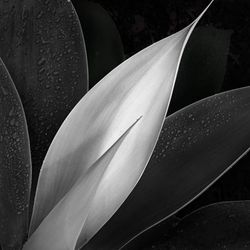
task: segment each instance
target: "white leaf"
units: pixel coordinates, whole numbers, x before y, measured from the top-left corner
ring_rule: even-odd
[[[73,249],[77,239],[77,247],[81,246],[91,239],[116,211],[128,196],[139,180],[149,160],[159,135],[172,93],[183,50],[191,33],[204,12],[193,23],[179,32],[148,47],[126,61],[116,68],[89,91],[73,110],[64,122],[53,141],[45,158],[39,179],[30,229],[30,234],[34,233],[29,240],[24,249],[43,249],[43,247],[34,247],[35,241],[52,243],[50,249]],[[92,177],[89,177],[95,162],[121,137],[138,117],[142,117],[140,121],[130,132],[122,142],[97,184],[93,185],[96,189],[92,198],[89,190],[83,189]],[[72,214],[69,221],[61,222],[61,218],[69,216],[69,210],[76,206],[77,212]],[[76,223],[82,224],[81,232],[72,231],[67,228]],[[60,242],[53,239],[60,227]],[[83,196],[86,204],[78,201]],[[82,208],[82,214],[78,209]],[[33,232],[38,228],[37,233]]]
[[[51,249],[55,250],[74,249],[80,232],[90,210],[92,200],[97,190],[99,183],[122,142],[126,137],[139,119],[138,119],[118,140],[108,151],[89,168],[85,175],[82,175],[68,193],[57,204],[34,233],[30,239],[25,245],[24,249],[33,249],[46,250]]]

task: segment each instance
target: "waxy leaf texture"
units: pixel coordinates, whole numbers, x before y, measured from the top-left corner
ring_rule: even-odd
[[[153,154],[139,182],[133,191],[117,212],[110,220],[89,243],[86,249],[117,249],[137,235],[156,224],[172,215],[189,203],[208,188],[213,183],[234,165],[243,155],[247,153],[250,147],[250,87],[247,87],[222,93],[205,99],[189,106],[177,112],[166,118],[158,141]]]
[[[30,236],[25,249],[33,249],[37,242],[48,241],[47,236],[51,235],[52,239],[56,228],[50,226],[50,220],[54,220],[54,225],[61,225],[61,220],[58,216],[68,205],[66,201],[57,212],[53,213],[58,204],[68,195],[74,196],[73,186],[80,180],[88,182],[84,177],[91,169],[93,165],[140,116],[142,118],[126,137],[113,157],[103,176],[98,183],[89,208],[82,213],[80,217],[78,213],[72,214],[70,223],[82,221],[82,229],[78,231],[67,230],[67,222],[62,229],[61,242],[51,240],[51,249],[72,249],[76,246],[78,248],[87,243],[114,214],[132,191],[141,177],[150,158],[160,133],[169,104],[183,51],[189,37],[191,33],[204,11],[192,24],[175,34],[154,44],[143,50],[120,65],[104,78],[82,98],[66,119],[56,135],[49,149],[44,161],[39,178],[30,230]],[[83,187],[82,192],[87,192]],[[33,237],[38,239],[33,241]]]

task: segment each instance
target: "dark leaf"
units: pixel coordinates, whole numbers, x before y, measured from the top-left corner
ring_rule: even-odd
[[[226,171],[241,157],[246,153],[250,145],[250,87],[248,87],[227,92],[213,96],[191,105],[166,118],[161,134],[156,146],[155,151],[141,179],[131,194],[116,213],[110,220],[89,243],[85,249],[116,249],[120,247],[129,240],[148,228],[173,214],[183,207],[199,195],[222,175]]]
[[[186,249],[198,250],[207,249],[225,249],[229,250],[242,249],[250,249],[250,201],[238,201],[234,202],[226,202],[213,204],[200,209],[185,217],[168,237],[169,241],[162,245],[154,248],[155,249],[170,249],[174,250],[181,249],[185,250]]]
[[[15,87],[9,74],[1,59],[0,62],[0,243],[3,249],[21,249],[22,243],[27,234],[28,226],[28,209],[30,192],[31,178],[31,163],[29,141],[26,120],[21,102]]]
[[[0,1],[0,54],[10,73],[20,95],[24,108],[28,124],[31,143],[31,147],[33,167],[33,184],[35,185],[43,159],[50,144],[56,132],[67,115],[79,100],[87,91],[87,67],[85,47],[81,29],[77,16],[70,1],[64,0],[42,0],[38,1],[26,0],[21,1],[12,0],[8,1]]]
[[[124,54],[122,42],[118,31],[115,24],[107,11],[97,3],[86,1],[82,1],[76,0],[76,9],[78,13],[82,26],[84,33],[88,58],[89,73],[90,81],[90,88],[92,87],[107,74],[118,65],[122,62],[124,58]]]
[[[169,114],[174,112],[194,102],[219,92],[222,86],[224,79],[226,69],[228,53],[230,44],[231,30],[223,30],[217,29],[212,26],[207,27],[199,27],[195,29],[190,38],[185,49],[177,78],[169,111]]]
[[[123,249],[124,250],[135,250],[142,249],[146,248],[150,246],[154,246],[156,241],[157,242],[162,242],[163,238],[164,239],[164,243],[166,238],[176,225],[180,222],[179,218],[175,216],[171,216],[171,217],[165,220],[161,223],[151,228],[142,234],[141,234],[132,241],[127,244]]]

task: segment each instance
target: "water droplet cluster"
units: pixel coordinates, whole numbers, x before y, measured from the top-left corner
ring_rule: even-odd
[[[34,182],[39,174],[39,169],[49,146],[56,132],[67,115],[79,100],[86,92],[87,85],[86,58],[81,29],[75,12],[70,2],[66,0],[37,0],[33,1],[25,0],[21,2],[14,0],[0,1],[0,30],[1,34],[0,43],[0,55],[9,70],[15,84],[22,100],[29,128],[30,137],[34,170]],[[15,120],[10,120],[11,124],[15,124]]]
[[[1,60],[0,63],[0,142],[0,221],[0,225],[5,227],[6,223],[11,224],[12,221],[18,229],[18,223],[20,227],[27,227],[25,219],[27,218],[29,201],[31,164],[28,137],[28,133],[21,103],[13,83]],[[5,236],[11,234],[13,238],[16,235],[11,233],[6,230],[1,230]],[[0,233],[0,238],[2,237]]]
[[[241,97],[242,96],[231,93],[224,95],[217,95],[192,105],[185,109],[177,112],[166,119],[152,157],[152,160],[156,163],[161,161],[167,157],[172,157],[176,152],[183,153],[196,145],[201,145],[202,143],[207,137],[212,136],[217,132],[221,130],[225,127],[236,121],[239,115],[243,113],[240,111],[249,109],[250,102],[242,102]]]

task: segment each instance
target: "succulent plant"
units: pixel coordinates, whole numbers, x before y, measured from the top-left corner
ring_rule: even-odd
[[[248,152],[250,145],[250,87],[239,88],[213,95],[220,88],[224,76],[225,54],[229,46],[230,32],[222,33],[211,27],[200,29],[189,39],[196,25],[212,3],[190,25],[176,33],[151,45],[123,62],[123,51],[120,36],[107,12],[96,4],[84,3],[83,32],[72,2],[65,0],[20,0],[0,1],[0,28],[2,36],[0,40],[0,139],[0,226],[0,242],[2,249],[46,250],[93,249],[143,249],[140,240],[150,235],[152,230],[165,223],[167,238],[159,247],[178,249],[193,249],[230,246],[236,247],[249,246],[245,232],[249,232],[249,222],[242,219],[250,208],[248,202],[216,204],[193,213],[180,221],[175,214],[201,194]],[[212,65],[206,73],[215,72],[203,86],[209,85],[209,91],[185,99],[185,91],[193,80],[188,67],[197,67],[205,60],[210,66],[215,58],[210,52],[217,49],[216,57],[221,63],[221,69]],[[91,31],[96,32],[105,29],[106,25],[110,32],[101,34],[108,51],[112,52],[112,45],[108,44],[107,34],[113,36],[114,52],[107,64],[93,52],[100,45]],[[215,242],[209,241],[203,244],[200,235],[204,227],[211,231],[220,218],[221,224]],[[230,234],[220,234],[224,228],[234,228],[238,221],[246,230],[235,230],[241,236],[238,242],[225,241]],[[201,44],[210,50],[192,56],[194,48]],[[221,50],[208,41],[218,35],[221,40]],[[173,93],[175,104],[171,115],[167,114]],[[90,77],[93,88],[88,91],[88,65],[91,73]],[[106,57],[105,48],[99,48],[100,54]],[[235,215],[239,221],[226,219]],[[192,239],[193,235],[199,235],[199,239]],[[186,44],[188,53],[183,55]],[[194,222],[197,228],[189,228]],[[196,84],[189,87],[200,87]]]

